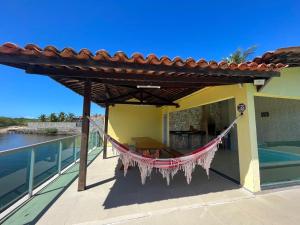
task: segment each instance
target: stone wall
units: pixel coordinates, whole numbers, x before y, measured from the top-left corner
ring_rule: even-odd
[[[57,132],[60,133],[80,133],[81,131],[81,124],[77,122],[29,122],[27,128],[27,129],[32,130],[38,130],[53,129],[57,129]]]
[[[170,122],[169,127],[170,131],[186,131],[190,130],[190,126],[192,126],[196,129],[200,130],[201,128],[202,108],[203,107],[198,107],[194,108],[170,113],[170,117],[169,120]]]
[[[235,117],[235,112],[234,101],[232,98],[231,100],[223,101],[207,105],[170,113],[169,118],[169,127],[170,131],[190,131],[191,127],[199,131],[207,132],[207,123],[209,127],[210,126],[208,138],[207,136],[198,134],[188,136],[184,134],[182,135],[170,134],[170,146],[173,148],[182,149],[187,148],[187,145],[191,149],[201,146],[208,140],[209,140],[215,137],[226,127],[232,122]],[[232,141],[232,147],[237,150],[236,136],[236,132],[237,131],[233,130]]]
[[[233,100],[226,100],[228,101],[223,101],[208,105],[202,106],[180,111],[170,113],[169,126],[170,131],[186,131],[190,130],[190,125],[195,129],[199,130],[203,130],[205,125],[203,120],[204,114],[205,109],[208,115],[208,120],[214,123],[216,127],[216,131],[218,130],[220,131],[229,124],[230,120],[234,117],[234,107],[228,107],[233,104]]]

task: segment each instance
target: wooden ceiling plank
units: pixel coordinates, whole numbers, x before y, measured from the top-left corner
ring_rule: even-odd
[[[169,78],[163,77],[145,77],[141,76],[133,77],[132,75],[118,76],[118,78],[114,77],[115,76],[110,77],[110,75],[98,75],[88,76],[87,74],[75,77],[71,72],[70,78],[66,75],[56,74],[52,75],[48,74],[52,77],[62,78],[77,79],[83,81],[88,79],[94,82],[110,84],[121,85],[130,85],[149,84],[161,86],[172,86],[177,87],[205,85],[205,84],[212,85],[223,85],[227,84],[248,83],[253,82],[253,78],[246,77],[244,78],[230,78],[226,77],[222,78],[216,77],[189,78],[175,78],[167,77]]]
[[[179,107],[179,104],[175,103],[170,103],[156,102],[158,103],[154,102],[143,102],[139,101],[139,102],[118,101],[112,101],[114,102],[109,102],[109,105],[121,104],[130,105],[145,105],[162,106],[172,106]],[[99,101],[95,103],[101,104],[105,104],[108,102],[103,101]]]

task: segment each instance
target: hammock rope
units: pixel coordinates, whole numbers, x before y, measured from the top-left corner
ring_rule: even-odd
[[[166,180],[168,185],[170,184],[170,180],[180,169],[184,172],[188,185],[192,179],[192,174],[195,169],[196,165],[201,166],[206,172],[207,176],[209,176],[209,172],[210,166],[217,150],[219,146],[222,142],[222,138],[226,136],[238,121],[241,115],[240,115],[220,134],[214,139],[209,142],[205,145],[189,153],[179,157],[171,158],[154,158],[142,155],[135,151],[130,150],[129,148],[116,140],[109,135],[105,133],[101,127],[93,120],[89,116],[88,118],[93,125],[95,126],[99,133],[103,135],[112,145],[113,150],[115,150],[119,153],[119,157],[122,162],[124,166],[124,176],[126,176],[129,166],[138,166],[141,176],[141,181],[144,185],[147,177],[150,177],[153,169],[157,169],[162,175]]]

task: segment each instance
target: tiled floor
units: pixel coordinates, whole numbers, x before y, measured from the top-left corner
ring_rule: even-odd
[[[168,187],[160,174],[154,173],[151,178],[145,185],[141,184],[139,172],[137,168],[130,169],[126,178],[116,165],[118,164],[118,158],[114,157],[106,160],[102,160],[100,155],[88,169],[88,182],[89,188],[83,192],[76,192],[77,182],[74,182],[58,200],[49,209],[38,222],[38,224],[66,224],[89,223],[96,220],[95,224],[102,223],[107,223],[125,221],[131,218],[143,217],[146,215],[168,213],[181,208],[191,209],[205,206],[211,204],[220,204],[226,202],[231,202],[236,200],[253,198],[253,195],[230,181],[223,178],[216,174],[211,173],[209,180],[205,173],[201,168],[197,168],[193,175],[193,179],[190,185],[187,184],[183,174],[177,174]]]
[[[37,224],[48,225],[57,224],[139,224],[144,225],[151,224],[203,224],[207,225],[214,224],[242,225],[247,224],[279,224],[300,224],[300,188],[295,188],[277,191],[270,191],[257,195],[252,194],[213,172],[208,180],[203,170],[198,168],[193,175],[193,182],[188,186],[182,173],[177,175],[168,187],[160,174],[154,174],[143,187],[140,181],[138,169],[131,169],[126,178],[116,166],[119,158],[115,157],[103,160],[101,155],[88,167],[88,190],[81,192],[77,192],[77,182],[75,181],[48,209],[37,222]],[[37,207],[33,203],[32,210]],[[17,222],[21,218],[15,218]]]

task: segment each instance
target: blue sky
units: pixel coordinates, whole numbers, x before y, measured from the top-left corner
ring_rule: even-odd
[[[154,53],[160,56],[166,55],[172,58],[176,56],[200,58],[219,60],[227,56],[239,47],[244,48],[254,45],[258,46],[256,55],[281,47],[300,45],[300,1],[296,0],[274,1],[265,0],[239,1],[214,1],[210,0],[202,1],[120,1],[84,1],[74,0],[70,1],[54,0],[49,1],[31,0],[2,0],[1,4],[0,25],[0,43],[12,42],[22,46],[28,43],[35,43],[42,47],[49,45],[54,45],[59,48],[72,47],[77,50],[84,48],[88,48],[92,50],[105,49],[112,53],[121,50],[130,55],[134,52],[139,52],[145,54]],[[82,109],[82,97],[69,90],[45,76],[33,75],[27,75],[23,71],[0,65],[0,116],[20,116],[35,117],[43,113],[58,112],[62,111],[75,113],[80,116]],[[93,104],[92,113],[103,113],[103,109]]]

